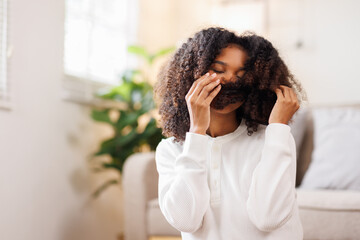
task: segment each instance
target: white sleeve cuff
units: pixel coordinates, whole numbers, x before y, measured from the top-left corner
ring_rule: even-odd
[[[186,136],[185,140],[182,154],[189,155],[194,157],[194,159],[205,160],[206,158],[207,147],[209,138],[205,135],[190,132],[186,132]]]
[[[289,125],[281,123],[272,123],[268,125],[265,132],[265,144],[270,144],[270,145],[274,144],[278,144],[282,145],[284,144],[288,144],[291,127]]]

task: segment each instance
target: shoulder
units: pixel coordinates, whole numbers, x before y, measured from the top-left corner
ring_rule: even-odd
[[[256,143],[260,143],[264,141],[265,137],[265,133],[268,125],[258,124],[257,129],[256,131],[255,131],[250,135],[249,136],[246,130],[245,135],[244,133],[246,139],[247,138],[249,142]]]
[[[253,131],[253,132],[250,136],[246,130],[244,134],[241,135],[240,143],[241,142],[244,144],[245,148],[249,153],[253,154],[259,152],[259,149],[262,149],[263,146],[265,141],[265,134],[267,126],[268,125],[259,124],[256,131]]]
[[[165,151],[166,149],[168,150],[172,150],[177,148],[181,148],[183,144],[179,142],[175,142],[175,138],[173,137],[169,137],[167,138],[163,138],[159,143],[156,148],[156,151]]]
[[[172,137],[168,137],[170,138],[165,138],[161,140],[157,146],[155,151],[156,153],[156,161],[163,161],[161,160],[171,161],[171,159],[173,159],[182,152],[183,146],[183,144],[178,142],[175,142],[174,139],[176,138]]]
[[[255,132],[250,136],[248,137],[255,139],[264,139],[266,135],[272,134],[275,133],[286,133],[290,132],[291,127],[289,125],[281,123],[272,123],[267,125],[259,124],[258,123],[257,131]]]

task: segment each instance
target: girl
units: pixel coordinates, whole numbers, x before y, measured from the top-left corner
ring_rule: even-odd
[[[156,164],[159,175],[158,195],[160,208],[164,216],[171,225],[180,231],[183,240],[203,239],[216,240],[249,239],[303,240],[303,231],[299,215],[295,187],[296,165],[296,145],[288,124],[294,114],[300,108],[300,102],[307,97],[299,82],[295,80],[271,43],[263,38],[251,33],[245,33],[240,36],[223,28],[208,28],[197,33],[179,48],[162,70],[155,88],[155,94],[160,102],[159,111],[163,133],[167,138],[162,140],[156,148]]]

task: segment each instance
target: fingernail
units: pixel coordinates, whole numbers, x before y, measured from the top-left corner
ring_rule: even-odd
[[[216,75],[216,73],[214,73],[210,76],[215,77]]]
[[[216,82],[219,83],[220,81],[220,79],[217,79]]]
[[[208,72],[204,75],[209,76],[211,74]]]

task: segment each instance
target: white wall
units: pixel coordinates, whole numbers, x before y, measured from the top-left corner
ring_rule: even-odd
[[[360,18],[358,11],[360,7],[360,2],[356,0],[281,0],[259,1],[237,1],[221,6],[220,1],[215,0],[211,1],[202,0],[196,1],[187,0],[179,1],[171,1],[161,0],[145,1],[142,5],[146,11],[142,26],[141,39],[146,39],[145,45],[155,49],[184,40],[203,27],[218,25],[240,32],[245,29],[253,30],[269,39],[279,51],[281,55],[295,76],[303,85],[307,91],[310,103],[315,105],[359,103],[360,77],[358,56],[360,52],[360,30],[359,26]],[[296,49],[295,45],[298,40],[302,41],[304,47]]]
[[[360,16],[357,11],[360,9],[360,2],[355,0],[313,0],[297,1],[291,0],[284,4],[285,0],[272,0],[269,4],[273,3],[275,7],[271,8],[271,14],[273,22],[270,25],[269,36],[278,47],[282,55],[295,75],[304,85],[308,93],[310,102],[316,105],[358,103],[360,103],[360,74],[359,70],[360,66],[360,61],[357,59],[360,54],[360,30],[359,26],[360,20]],[[296,39],[302,40],[303,48],[298,49],[294,48]],[[287,24],[280,20],[282,16],[286,16]],[[291,20],[291,16],[298,16],[300,17]],[[295,4],[291,8],[291,2],[295,2]]]
[[[38,240],[43,239],[60,240],[101,239],[115,240],[122,229],[122,196],[120,187],[112,187],[96,200],[92,200],[88,197],[94,189],[109,176],[97,176],[89,171],[85,158],[95,150],[100,140],[109,136],[110,130],[104,126],[94,124],[89,116],[90,108],[61,100],[63,41],[64,1],[54,0],[12,0],[10,4],[10,43],[14,48],[10,63],[9,76],[11,83],[13,109],[9,111],[0,110],[0,239],[15,240]]]

